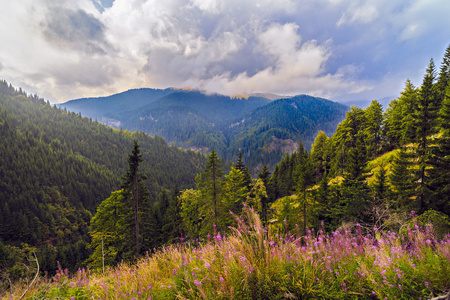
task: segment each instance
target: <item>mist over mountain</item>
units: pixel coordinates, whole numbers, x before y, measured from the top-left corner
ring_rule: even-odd
[[[59,105],[69,110],[95,119],[109,126],[161,136],[169,143],[206,154],[215,149],[221,157],[229,161],[235,161],[241,150],[244,160],[254,175],[266,163],[271,169],[287,153],[296,151],[300,138],[306,147],[310,147],[319,130],[325,131],[329,136],[334,132],[338,123],[344,119],[347,106],[326,99],[303,95],[287,98],[271,94],[255,94],[243,97],[232,97],[216,94],[206,94],[199,91],[168,88],[163,90],[155,89],[136,89],[106,97],[75,99]]]

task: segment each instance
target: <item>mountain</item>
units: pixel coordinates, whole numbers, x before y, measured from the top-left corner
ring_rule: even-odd
[[[303,95],[287,98],[269,94],[255,94],[239,98],[234,98],[216,94],[206,94],[198,91],[169,89],[163,90],[141,89],[143,90],[133,90],[103,98],[92,98],[73,100],[59,105],[65,108],[97,119],[101,122],[117,128],[123,128],[132,131],[136,130],[163,137],[170,144],[175,144],[184,148],[207,153],[214,148],[222,158],[231,161],[236,161],[239,151],[245,152],[244,159],[254,174],[266,163],[271,169],[287,153],[295,151],[300,137],[306,147],[310,147],[317,132],[322,130],[331,135],[340,121],[344,119],[348,107],[325,99]],[[249,155],[254,152],[258,155]]]
[[[231,137],[233,137],[229,147],[229,153],[237,153],[239,149],[244,150],[247,162],[257,170],[260,170],[263,164],[273,166],[281,160],[280,154],[291,153],[297,150],[299,140],[301,139],[303,144],[306,148],[310,148],[319,130],[324,131],[329,137],[333,134],[337,126],[345,117],[347,107],[337,103],[321,98],[313,97],[306,95],[301,95],[290,98],[277,100],[256,109],[246,116],[239,122],[233,125]]]
[[[163,188],[188,188],[194,186],[194,176],[202,170],[205,160],[204,155],[170,146],[159,136],[152,137],[141,132],[131,132],[111,128],[85,117],[53,106],[36,96],[28,96],[24,93],[17,91],[5,82],[0,80],[0,195],[0,243],[17,246],[24,243],[37,248],[42,270],[56,270],[56,260],[62,261],[69,268],[81,263],[87,256],[86,246],[88,242],[87,226],[98,205],[119,187],[122,175],[126,173],[128,166],[127,160],[134,141],[139,140],[143,160],[142,171],[148,178],[145,183],[150,193],[150,200],[154,202]]]

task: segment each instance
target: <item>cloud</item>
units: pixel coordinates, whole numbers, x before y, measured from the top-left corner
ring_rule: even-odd
[[[378,15],[378,10],[376,6],[368,3],[360,6],[355,3],[351,5],[338,21],[337,24],[339,26],[346,24],[359,23],[363,24],[370,23],[377,19]]]
[[[89,54],[106,54],[105,47],[108,47],[104,36],[105,26],[96,18],[91,14],[86,13],[85,11],[80,9],[76,10],[72,10],[58,7],[49,12],[45,23],[42,24],[43,28],[43,34],[46,40],[58,47],[62,47],[69,50],[75,48],[86,52]]]
[[[301,42],[301,37],[297,32],[298,26],[292,23],[282,24],[275,23],[270,25],[267,29],[259,34],[258,38],[259,44],[258,51],[265,53],[267,58],[271,62],[270,66],[251,76],[244,72],[232,77],[230,73],[221,74],[210,79],[203,80],[200,85],[203,89],[216,91],[227,94],[238,93],[272,92],[286,94],[294,94],[300,91],[320,96],[332,96],[338,91],[345,89],[349,92],[358,92],[367,88],[352,82],[347,82],[341,74],[324,74],[323,67],[330,54],[328,49],[322,45],[318,45],[316,41]]]
[[[170,86],[188,86],[228,94],[238,94],[254,92],[268,92],[284,94],[298,94],[305,93],[340,100],[383,97],[397,94],[406,77],[427,65],[430,57],[440,58],[448,42],[443,39],[450,24],[445,12],[450,11],[450,3],[446,0],[393,1],[389,0],[191,0],[84,0],[74,1],[23,0],[5,2],[0,13],[0,78],[56,102],[84,96],[98,96],[139,87],[164,88]]]

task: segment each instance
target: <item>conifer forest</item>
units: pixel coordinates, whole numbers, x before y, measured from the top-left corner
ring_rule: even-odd
[[[288,153],[273,166],[263,165],[255,175],[248,167],[257,165],[257,158],[247,156],[244,148],[234,148],[231,161],[220,157],[216,148],[205,154],[169,145],[163,138],[136,131],[114,129],[82,115],[51,105],[36,95],[30,95],[2,80],[0,85],[0,299],[183,299],[439,299],[450,290],[450,46],[438,66],[431,58],[419,87],[406,78],[403,91],[384,108],[376,99],[363,109],[352,105],[331,136],[319,129],[311,146],[298,139],[296,150]]]

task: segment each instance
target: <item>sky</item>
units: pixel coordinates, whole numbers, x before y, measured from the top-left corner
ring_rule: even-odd
[[[105,96],[135,88],[191,88],[233,96],[255,93],[271,93],[288,96],[306,94],[344,103],[356,104],[375,99],[392,99],[399,96],[408,77],[418,87],[429,63],[433,58],[438,71],[445,50],[450,44],[450,0],[189,0],[22,0],[18,1],[0,0],[0,78],[32,94],[37,94],[53,103],[64,102],[75,98]]]

